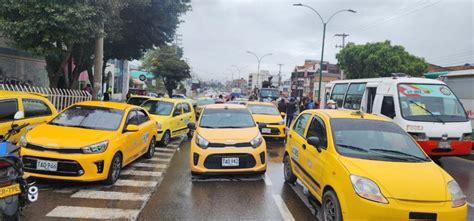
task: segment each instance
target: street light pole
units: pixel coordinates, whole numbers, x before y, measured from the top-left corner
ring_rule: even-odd
[[[323,25],[323,35],[321,51],[320,71],[319,75],[319,79],[318,98],[318,102],[320,102],[321,95],[322,75],[323,63],[324,55],[325,37],[326,27],[330,20],[336,15],[342,12],[346,12],[356,13],[356,11],[351,9],[347,9],[338,11],[333,14],[325,21],[324,20],[320,14],[313,8],[307,5],[306,5],[299,3],[297,4],[293,4],[293,6],[305,7],[310,9],[317,14],[321,21]]]
[[[256,87],[258,88],[259,81],[260,69],[260,63],[261,61],[264,57],[272,55],[272,53],[270,53],[266,54],[261,57],[258,56],[258,55],[251,51],[247,51],[247,53],[254,55],[256,58],[258,63],[257,70],[257,76]]]

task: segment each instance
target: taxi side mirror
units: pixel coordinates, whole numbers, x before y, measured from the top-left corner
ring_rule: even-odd
[[[309,144],[316,148],[317,151],[320,152],[322,151],[321,147],[322,143],[320,139],[318,138],[320,137],[315,137],[314,136],[307,138],[308,145]]]
[[[14,120],[18,120],[23,119],[25,118],[24,113],[23,111],[17,111],[14,116]]]
[[[282,112],[280,114],[282,118],[285,118],[286,117],[286,113]]]
[[[190,122],[190,123],[187,124],[188,129],[193,130],[197,129],[196,128],[196,127],[195,123]]]
[[[137,125],[129,124],[128,126],[127,124],[126,131],[127,132],[135,132],[139,131],[139,127]]]

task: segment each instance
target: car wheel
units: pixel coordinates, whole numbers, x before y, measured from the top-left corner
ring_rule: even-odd
[[[148,149],[144,156],[144,158],[149,159],[153,157],[155,150],[155,144],[156,140],[155,137],[153,137],[150,142]]]
[[[332,190],[331,190],[324,192],[322,205],[323,215],[323,220],[326,221],[342,221],[342,216],[340,204],[336,195]]]
[[[167,146],[169,143],[171,136],[169,131],[166,131],[163,136],[160,142],[159,143],[160,146]]]
[[[291,164],[289,155],[285,155],[283,162],[284,164],[284,178],[286,183],[291,184],[295,184],[297,178],[293,173],[292,169],[291,168]]]
[[[108,185],[113,185],[118,179],[119,178],[122,166],[122,156],[120,153],[116,153],[113,158],[110,165],[108,176],[107,180],[104,182]]]

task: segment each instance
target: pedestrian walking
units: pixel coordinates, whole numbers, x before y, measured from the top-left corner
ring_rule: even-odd
[[[294,98],[292,97],[291,96],[289,103],[287,104],[286,111],[286,123],[287,127],[290,127],[292,121],[297,108],[297,105]]]
[[[307,103],[307,109],[313,109],[314,107],[314,103],[312,99],[309,99]]]
[[[281,98],[280,101],[279,101],[277,106],[280,113],[286,113],[286,108],[287,104],[284,98]]]

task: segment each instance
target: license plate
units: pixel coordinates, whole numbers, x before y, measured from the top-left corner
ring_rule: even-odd
[[[239,166],[239,158],[222,158],[222,166],[225,167],[232,167]]]
[[[37,160],[36,170],[53,171],[57,171],[57,167],[58,163],[55,161],[41,160]]]
[[[450,143],[447,141],[440,141],[439,144],[439,148],[446,149],[450,149],[451,147]]]
[[[10,186],[0,188],[0,198],[3,198],[20,193],[21,193],[20,186],[19,184],[15,184]]]
[[[271,133],[271,129],[269,128],[262,128],[262,133],[267,133],[267,134]]]

